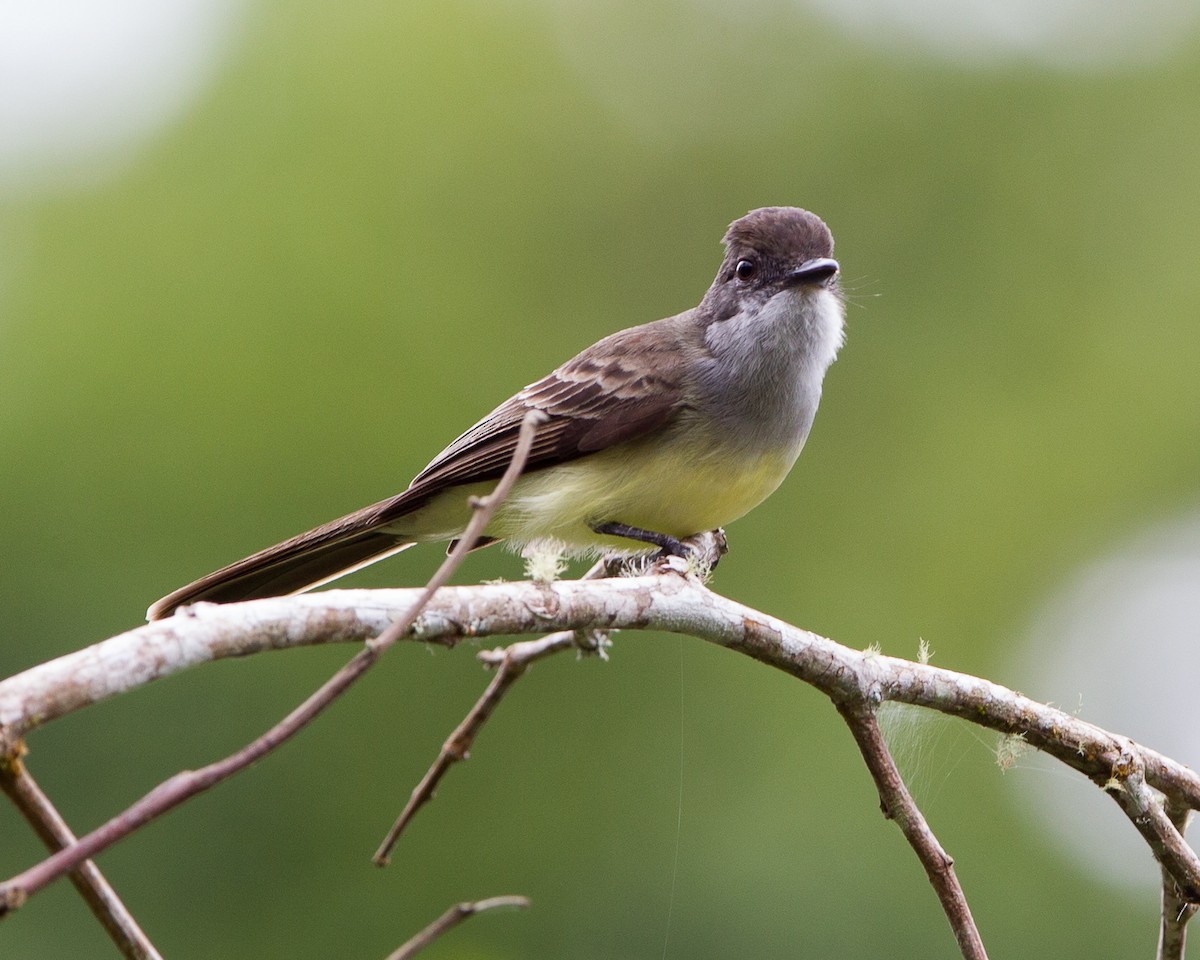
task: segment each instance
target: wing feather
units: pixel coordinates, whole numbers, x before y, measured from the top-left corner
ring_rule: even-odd
[[[601,340],[547,376],[523,389],[456,439],[416,476],[408,490],[395,500],[427,499],[446,487],[498,478],[511,460],[522,419],[529,408],[542,410],[550,418],[539,428],[526,469],[532,471],[568,461],[649,433],[667,422],[686,402],[682,380],[684,353],[675,332],[681,318],[672,319],[626,330]]]
[[[538,429],[526,469],[532,471],[568,461],[653,432],[687,405],[682,373],[691,355],[685,333],[695,326],[687,314],[623,331],[601,341],[502,404],[448,446],[401,493],[330,522],[206,576],[158,601],[147,614],[152,619],[162,618],[181,605],[202,600],[228,601],[304,589],[403,548],[410,543],[382,528],[419,509],[448,487],[499,478],[511,461],[525,413],[531,408],[543,410],[550,418]]]

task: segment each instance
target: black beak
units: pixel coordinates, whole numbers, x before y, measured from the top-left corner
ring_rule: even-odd
[[[824,285],[839,272],[839,266],[836,260],[822,257],[809,260],[787,275],[785,279],[785,286],[795,286],[805,284],[813,284]]]

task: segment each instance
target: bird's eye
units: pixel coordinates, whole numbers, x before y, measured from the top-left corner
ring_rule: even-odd
[[[735,268],[735,274],[738,279],[744,281],[751,279],[756,272],[756,265],[752,260],[744,259],[738,262]]]

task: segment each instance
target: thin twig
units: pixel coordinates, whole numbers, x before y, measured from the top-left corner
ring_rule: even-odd
[[[435,761],[412,792],[406,805],[388,832],[372,859],[377,866],[386,866],[390,861],[390,854],[401,833],[419,810],[432,799],[439,782],[454,763],[468,758],[476,736],[514,682],[523,675],[530,663],[557,651],[577,647],[578,641],[574,631],[563,631],[542,638],[513,644],[502,650],[489,652],[485,662],[498,665],[497,672],[481,696],[464,719],[445,741]]]
[[[405,616],[367,644],[381,652],[391,646],[407,632],[435,594],[449,579],[475,545],[498,507],[505,499],[523,470],[539,426],[547,420],[547,414],[537,409],[530,409],[523,417],[517,444],[508,467],[491,493],[486,496],[469,498],[473,514],[466,528],[442,563],[426,585],[417,601]]]
[[[1178,886],[1170,872],[1164,867],[1162,873],[1160,936],[1156,956],[1157,960],[1183,960],[1185,954],[1187,925],[1200,907],[1195,902],[1189,902],[1182,897]],[[1191,810],[1175,801],[1169,796],[1164,798],[1164,813],[1182,837],[1191,814]]]
[[[532,662],[558,651],[574,647],[595,652],[604,657],[604,648],[607,638],[601,631],[562,631],[534,640],[515,643],[506,647],[478,653],[478,658],[489,667],[497,668],[496,674],[467,715],[444,742],[437,757],[410,795],[409,799],[373,856],[373,862],[380,867],[389,865],[392,851],[402,832],[420,809],[432,799],[442,778],[454,763],[468,759],[475,739],[506,693]],[[610,568],[604,559],[596,562],[580,579],[598,579],[604,577]]]
[[[854,702],[838,702],[837,707],[851,730],[878,790],[884,816],[896,822],[921,862],[939,898],[965,960],[986,960],[987,954],[966,899],[953,868],[953,861],[936,838],[905,785],[878,725],[874,710],[861,700]]]
[[[123,957],[129,960],[163,960],[160,955],[93,861],[87,859],[69,874],[73,885],[105,929]],[[0,787],[21,813],[45,845],[53,852],[76,842],[76,836],[38,785],[19,756],[11,756],[0,761]]]
[[[183,771],[166,780],[121,813],[81,839],[0,885],[0,916],[20,906],[31,895],[143,825],[199,793],[240,771],[290,739],[366,672],[388,648],[408,630],[440,585],[444,584],[467,551],[473,545],[523,469],[537,429],[545,416],[539,411],[529,411],[522,422],[520,435],[511,462],[491,495],[471,500],[474,513],[456,550],[445,560],[414,604],[379,636],[366,642],[360,652],[280,722],[234,754],[194,771]]]
[[[527,897],[520,896],[499,896],[474,902],[462,902],[450,908],[436,920],[388,956],[385,960],[407,960],[426,947],[439,937],[472,916],[486,911],[500,908],[525,909],[531,905]]]

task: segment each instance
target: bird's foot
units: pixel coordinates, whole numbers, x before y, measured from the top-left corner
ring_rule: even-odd
[[[643,529],[616,522],[606,522],[592,525],[593,532],[605,535],[622,537],[659,547],[658,552],[649,558],[649,572],[661,572],[672,571],[687,574],[695,574],[705,579],[716,566],[720,558],[728,549],[726,537],[721,529],[693,535],[682,540],[671,535]]]
[[[727,540],[723,530],[718,528],[688,537],[676,542],[680,550],[676,552],[663,549],[652,558],[652,571],[661,572],[668,570],[698,577],[706,581],[728,549]]]

